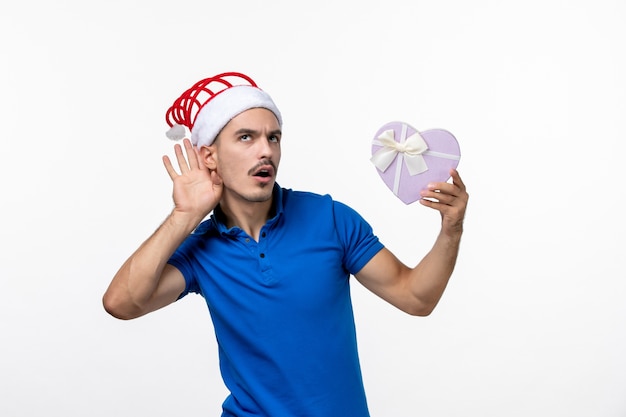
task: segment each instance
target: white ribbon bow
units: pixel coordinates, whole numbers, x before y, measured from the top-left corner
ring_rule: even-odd
[[[406,125],[403,124],[400,142],[397,142],[394,137],[394,129],[384,131],[377,139],[383,147],[378,150],[370,159],[379,170],[385,172],[397,156],[403,157],[409,173],[412,176],[419,174],[428,170],[428,167],[422,155],[422,154],[428,150],[428,146],[419,133],[416,132],[404,140],[406,133]],[[398,169],[400,169],[400,161],[398,161]]]

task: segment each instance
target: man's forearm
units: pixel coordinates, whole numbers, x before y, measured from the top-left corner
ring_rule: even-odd
[[[440,233],[431,250],[413,270],[411,273],[411,290],[414,296],[419,299],[424,307],[424,315],[430,314],[441,298],[455,267],[459,251],[462,232],[448,234]]]
[[[166,263],[176,249],[198,224],[200,220],[174,212],[173,211],[152,235],[128,258],[115,275],[103,298],[105,309],[114,316],[122,318],[134,317],[144,314],[147,306],[157,290]]]

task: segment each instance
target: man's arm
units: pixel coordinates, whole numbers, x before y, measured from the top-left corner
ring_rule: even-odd
[[[157,230],[125,262],[114,277],[103,297],[103,303],[105,310],[116,318],[125,319],[133,319],[165,306],[175,301],[185,288],[185,281],[179,270],[165,263],[184,239],[193,229],[192,223],[185,224],[177,221],[177,215],[173,212]]]
[[[221,194],[221,181],[215,172],[210,172],[202,163],[188,139],[184,143],[187,159],[185,159],[180,145],[175,145],[175,152],[180,170],[179,175],[166,155],[163,159],[164,165],[173,182],[174,209],[160,227],[132,254],[115,275],[103,297],[103,304],[106,311],[119,319],[130,319],[138,317],[165,306],[175,301],[185,288],[185,282],[180,270],[166,263],[176,249],[204,218],[218,204]]]
[[[425,316],[431,313],[439,301],[453,272],[457,259],[463,227],[463,222],[468,199],[468,193],[457,171],[451,170],[452,184],[445,182],[432,184],[421,194],[425,199],[419,200],[422,204],[439,211],[442,218],[441,230],[431,250],[414,268],[410,268],[397,259],[389,250],[383,249],[376,255],[356,274],[356,278],[367,288],[401,310],[413,315]]]

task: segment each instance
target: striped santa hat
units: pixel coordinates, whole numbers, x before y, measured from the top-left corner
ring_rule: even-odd
[[[237,72],[226,72],[197,82],[179,97],[166,112],[166,121],[170,128],[166,133],[167,137],[173,140],[180,140],[186,136],[187,130],[191,132],[191,143],[198,147],[207,146],[213,143],[219,133],[229,121],[244,111],[254,108],[264,108],[273,112],[282,127],[282,118],[279,110],[269,95],[258,87],[250,77]]]

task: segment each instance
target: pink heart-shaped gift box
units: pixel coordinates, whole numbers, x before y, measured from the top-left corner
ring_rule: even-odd
[[[416,140],[422,144],[422,148],[412,154],[419,153],[418,158],[422,158],[421,163],[423,172],[413,175],[409,171],[405,158],[414,158],[415,156],[400,151],[396,152],[395,159],[385,168],[377,167],[377,171],[388,188],[405,204],[409,204],[421,199],[420,192],[425,189],[430,182],[446,182],[450,177],[450,170],[457,167],[460,159],[460,149],[456,138],[448,131],[441,129],[434,129],[421,132],[406,123],[397,121],[385,124],[377,131],[372,143],[372,160],[377,166],[376,158],[379,151],[390,150],[379,139],[384,136],[391,137],[399,144],[405,143],[412,135],[417,134],[411,139]]]

